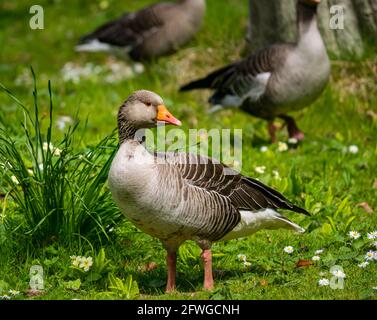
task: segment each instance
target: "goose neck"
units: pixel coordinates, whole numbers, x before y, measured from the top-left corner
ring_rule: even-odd
[[[205,0],[181,0],[180,3],[188,8],[192,8],[196,10],[199,9],[204,9],[205,7]]]
[[[133,123],[129,121],[125,121],[119,118],[118,123],[118,128],[119,144],[132,140],[137,141],[138,132],[142,130],[136,128],[133,124]]]
[[[298,1],[297,12],[298,29],[299,37],[299,41],[306,35],[312,33],[319,32],[317,22],[316,16],[317,14],[317,6],[311,6]]]

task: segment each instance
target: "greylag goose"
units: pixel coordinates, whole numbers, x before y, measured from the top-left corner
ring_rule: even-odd
[[[205,11],[205,0],[181,0],[175,3],[158,3],[145,8],[133,13],[127,13],[115,20],[107,23],[101,26],[92,33],[86,35],[81,38],[79,43],[76,47],[76,51],[108,51],[118,53],[120,52],[125,54],[129,53],[130,57],[135,60],[147,60],[164,55],[168,55],[191,40],[200,28]]]
[[[181,122],[174,117],[166,108],[161,97],[151,91],[141,90],[133,93],[120,107],[118,114],[119,149],[112,162],[108,179],[110,191],[115,202],[128,219],[144,232],[160,240],[167,252],[168,276],[166,290],[171,291],[175,289],[177,248],[186,240],[195,240],[202,250],[201,257],[204,263],[204,289],[211,290],[213,286],[211,245],[214,241],[245,237],[261,229],[288,228],[302,233],[304,229],[289,220],[278,212],[277,209],[285,209],[308,215],[307,211],[291,203],[281,194],[257,180],[244,176],[212,159],[188,153],[149,153],[141,142],[139,130],[154,127],[160,122],[180,126]]]
[[[309,105],[319,97],[328,82],[330,73],[330,62],[321,36],[317,25],[316,12],[320,0],[298,0],[297,8],[298,34],[298,39],[296,43],[289,43],[275,44],[259,50],[245,59],[222,68],[199,80],[191,82],[179,90],[184,91],[207,88],[216,90],[209,100],[213,107],[210,111],[215,111],[227,107],[236,107],[256,117],[268,120],[268,130],[272,140],[276,140],[275,134],[276,128],[273,122],[275,117],[283,118],[287,126],[289,137],[302,140],[304,135],[298,128],[294,119],[286,114],[287,112],[301,109]]]

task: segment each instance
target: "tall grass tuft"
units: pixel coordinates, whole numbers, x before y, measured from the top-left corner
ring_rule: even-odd
[[[6,224],[7,217],[4,209],[2,214],[3,226],[12,225],[12,230],[7,230],[25,238],[35,245],[46,245],[52,242],[57,241],[67,244],[72,244],[83,240],[101,244],[109,239],[109,230],[120,220],[121,215],[113,203],[106,183],[109,168],[116,150],[116,141],[114,133],[105,138],[95,146],[80,152],[73,151],[73,143],[78,135],[77,130],[78,123],[68,128],[60,142],[53,143],[53,108],[51,86],[50,81],[48,85],[49,97],[48,125],[46,130],[41,129],[39,102],[35,76],[32,70],[34,81],[34,109],[31,113],[9,90],[2,86],[7,93],[24,110],[25,118],[22,124],[24,139],[16,138],[11,135],[7,127],[0,128],[0,164],[3,168],[2,188],[6,198],[12,198],[16,207],[17,217],[12,217],[12,221],[18,221],[18,225]]]

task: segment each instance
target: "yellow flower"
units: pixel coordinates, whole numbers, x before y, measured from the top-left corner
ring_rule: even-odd
[[[61,149],[57,148],[55,148],[53,152],[53,155],[56,156],[60,156],[62,151]]]
[[[266,167],[264,166],[258,166],[254,168],[255,172],[259,173],[260,174],[264,174],[266,169]]]
[[[108,8],[109,4],[108,1],[104,0],[100,2],[99,5],[100,9],[104,10]]]
[[[18,184],[19,184],[19,182],[17,178],[13,175],[12,177],[11,175],[11,179],[13,183]]]
[[[246,255],[244,254],[238,254],[237,258],[241,261],[244,262],[246,262]]]
[[[288,150],[288,145],[284,142],[278,142],[278,150],[279,152],[283,152]]]
[[[83,269],[84,269],[85,272],[89,271],[90,267],[93,265],[93,261],[92,257],[82,257],[79,267]]]
[[[77,256],[73,255],[74,256],[70,256],[71,260],[71,264],[76,267],[80,267],[79,266],[81,262],[82,258],[81,256]]]
[[[53,149],[53,145],[50,141],[50,143],[44,142],[42,146],[42,149],[47,152],[49,150],[51,151]]]

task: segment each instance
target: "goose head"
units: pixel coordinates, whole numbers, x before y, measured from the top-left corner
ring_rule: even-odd
[[[128,138],[133,138],[133,136],[137,130],[156,127],[159,124],[168,124],[180,126],[181,122],[170,113],[164,104],[163,99],[157,94],[153,92],[145,90],[139,90],[130,95],[120,108],[118,114],[118,127],[120,140],[123,141]]]

